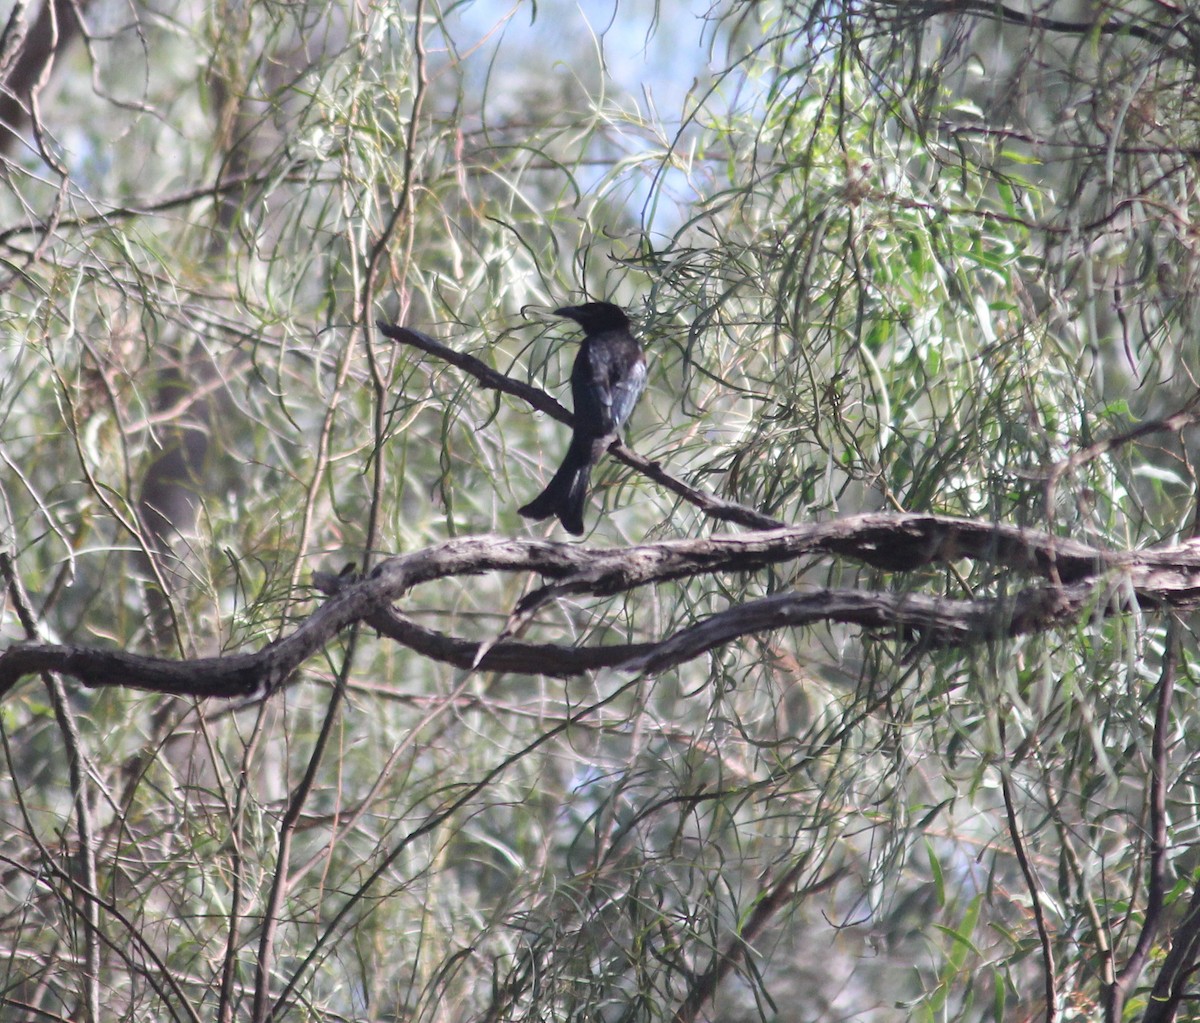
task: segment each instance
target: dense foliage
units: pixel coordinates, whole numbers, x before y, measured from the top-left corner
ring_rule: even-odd
[[[374,330],[376,318],[412,325],[564,400],[577,332],[551,310],[586,297],[618,301],[638,319],[652,369],[627,441],[680,479],[789,523],[872,510],[937,512],[1034,528],[1117,551],[1185,542],[1198,521],[1190,426],[1197,389],[1197,61],[1200,15],[1186,3],[718,3],[687,10],[621,0],[591,23],[569,3],[115,4],[58,2],[60,38],[14,132],[0,136],[0,520],[6,585],[2,635],[191,657],[260,648],[312,612],[311,574],[481,532],[526,533],[516,508],[537,493],[567,445],[563,425]],[[733,1020],[1139,1018],[1183,1005],[1196,856],[1194,643],[1189,620],[1146,611],[960,650],[921,651],[902,635],[832,625],[761,633],[656,677],[604,671],[576,681],[454,670],[359,628],[265,701],[192,701],[29,678],[0,704],[2,1015],[78,1019]],[[893,574],[842,559],[814,560],[542,607],[526,639],[639,641],[675,633],[717,610],[784,590],[837,585],[966,597],[1015,591],[1024,581],[980,562]],[[618,545],[727,529],[611,458],[598,469],[586,545]],[[403,610],[419,623],[485,641],[537,580],[488,575],[414,589]],[[18,4],[0,41],[0,71],[11,89],[35,13]],[[1182,410],[1170,425],[1135,438],[1131,427]]]

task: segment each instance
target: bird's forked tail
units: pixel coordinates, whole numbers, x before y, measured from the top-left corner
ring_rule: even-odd
[[[574,536],[584,533],[583,512],[588,490],[591,469],[598,454],[595,449],[599,446],[603,450],[602,442],[575,434],[561,465],[541,493],[532,501],[518,510],[522,516],[537,520],[557,516],[563,527]]]

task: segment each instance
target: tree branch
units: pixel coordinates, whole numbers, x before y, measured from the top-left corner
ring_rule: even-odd
[[[1035,872],[1031,866],[1024,839],[1021,832],[1012,793],[1009,765],[1006,760],[1000,771],[1001,788],[1009,834],[1015,856],[1024,879],[1037,931],[1043,966],[1043,987],[1046,1023],[1055,1023],[1058,1016],[1056,996],[1057,976],[1052,942],[1042,902],[1041,889]],[[1000,742],[1005,742],[1003,717],[1000,721]]]
[[[1144,1023],[1173,1023],[1182,1001],[1187,997],[1189,984],[1196,967],[1197,956],[1200,952],[1200,884],[1197,884],[1183,918],[1171,933],[1168,951],[1151,989],[1143,1019]]]
[[[0,58],[13,58],[3,69],[5,73],[0,91],[0,156],[11,155],[28,120],[36,91],[45,83],[54,65],[54,58],[68,47],[80,30],[79,16],[90,0],[44,0],[37,16],[27,30],[16,54],[0,53]],[[20,31],[21,27],[15,27],[11,21],[6,27],[4,41],[8,41],[10,30]]]
[[[990,0],[926,0],[920,3],[913,3],[902,0],[880,0],[880,8],[893,7],[904,12],[894,20],[921,21],[938,16],[963,15],[1062,34],[1088,36],[1126,35],[1159,45],[1166,45],[1171,34],[1175,32],[1185,35],[1182,18],[1173,25],[1160,26],[1107,17],[1093,21],[1073,21],[1047,16],[1037,11],[1027,12]]]
[[[1105,1023],[1120,1023],[1128,996],[1138,981],[1151,953],[1160,925],[1168,884],[1167,876],[1168,834],[1167,824],[1168,750],[1177,655],[1177,623],[1173,618],[1169,623],[1157,696],[1151,751],[1151,773],[1146,799],[1150,817],[1146,899],[1141,929],[1134,949],[1126,963],[1103,992]]]
[[[799,903],[804,899],[827,889],[837,882],[844,872],[840,869],[802,888],[797,889],[797,881],[808,864],[808,856],[802,856],[769,890],[765,891],[742,927],[715,958],[708,969],[693,981],[686,997],[673,1018],[673,1023],[693,1023],[706,1003],[710,1001],[726,976],[748,957],[757,938],[775,914],[786,905]]]
[[[1170,433],[1181,434],[1184,430],[1200,421],[1200,391],[1196,391],[1180,409],[1164,417],[1143,422],[1122,433],[1103,439],[1077,451],[1067,458],[1053,465],[1045,476],[1046,509],[1054,508],[1056,487],[1065,474],[1111,452],[1155,433]]]
[[[955,646],[1053,628],[1087,613],[1099,617],[1143,607],[1191,608],[1200,603],[1200,544],[1130,552],[1108,551],[1037,531],[946,516],[874,513],[784,529],[603,549],[539,540],[486,536],[460,538],[384,561],[366,578],[317,574],[314,585],[330,597],[290,633],[252,653],[178,661],[95,647],[17,644],[0,653],[0,697],[27,674],[43,670],[60,671],[91,687],[124,686],[189,697],[248,697],[272,692],[346,627],[362,621],[422,654],[467,669],[569,676],[605,667],[653,673],[674,666],[747,634],[827,620],[895,630],[914,641],[910,656],[932,647]],[[516,642],[505,636],[484,646],[422,628],[391,607],[416,585],[440,579],[499,571],[536,573],[552,581],[524,598],[516,609],[566,595],[608,596],[646,586],[703,575],[751,571],[812,556],[846,557],[897,573],[967,558],[988,562],[1015,574],[1032,574],[1047,582],[1002,596],[957,600],[912,593],[847,591],[786,592],[722,611],[682,632],[655,642],[615,646],[578,647]]]

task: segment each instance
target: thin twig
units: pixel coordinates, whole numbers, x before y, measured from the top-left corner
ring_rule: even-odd
[[[1141,423],[1125,432],[1096,442],[1078,451],[1051,467],[1045,478],[1045,504],[1047,509],[1053,509],[1057,485],[1065,474],[1095,459],[1147,436],[1157,433],[1178,433],[1200,421],[1200,392],[1196,392],[1181,408],[1167,416]]]
[[[337,679],[304,775],[292,796],[279,827],[279,845],[274,875],[266,908],[256,964],[256,976],[252,1020],[263,1023],[269,1018],[268,1002],[274,937],[288,884],[292,840],[301,814],[315,784],[318,770],[329,744],[344,696],[357,648],[358,629],[351,628]],[[412,192],[417,128],[426,88],[424,33],[424,0],[418,0],[414,16],[414,35],[417,54],[416,85],[410,117],[403,197],[368,255],[361,285],[359,314],[365,335],[368,310],[373,302],[375,276],[378,264],[401,217],[408,216],[410,250],[412,242]],[[375,549],[384,488],[383,461],[377,458],[373,462],[373,485],[368,524],[364,539],[364,563]],[[377,446],[383,442],[386,387],[367,337],[368,358],[374,390],[374,428]],[[347,357],[343,365],[348,369],[351,345],[347,345]]]
[[[1056,970],[1053,950],[1040,895],[1040,886],[1030,863],[1020,829],[1012,796],[1008,765],[1001,765],[1000,776],[1002,793],[1010,836],[1014,852],[1026,884],[1038,934],[1042,957],[1044,977],[1045,1023],[1054,1023],[1057,1015],[1056,1000]],[[1003,742],[1004,727],[1001,720],[1000,733]]]
[[[1167,824],[1166,807],[1168,743],[1177,654],[1178,622],[1173,615],[1168,621],[1163,664],[1158,690],[1151,753],[1151,778],[1146,798],[1150,817],[1150,844],[1146,901],[1142,925],[1134,950],[1105,993],[1104,1006],[1106,1023],[1120,1023],[1128,995],[1138,980],[1151,952],[1160,925],[1166,892]]]
[[[466,806],[481,792],[486,790],[513,765],[622,697],[638,680],[632,680],[615,687],[611,693],[585,706],[539,734],[521,748],[504,758],[475,781],[463,787],[461,794],[431,814],[420,824],[413,828],[384,855],[376,866],[347,898],[328,922],[304,958],[294,967],[291,977],[275,1001],[269,1019],[285,1019],[287,1009],[302,978],[332,940],[341,933],[346,918],[413,843],[436,829]],[[378,899],[363,912],[364,917],[372,912],[379,903]]]
[[[100,1023],[100,946],[98,936],[100,932],[99,887],[96,866],[95,828],[92,815],[82,738],[61,678],[49,672],[42,672],[43,678],[67,752],[68,775],[77,813],[79,842],[77,860],[81,878],[79,883],[87,897],[82,900],[86,924],[84,931],[85,948],[83,972],[85,1016],[88,1023]],[[11,601],[27,637],[32,640],[38,637],[36,617],[11,557],[7,552],[0,552],[0,569]]]
[[[1105,17],[1090,21],[1074,21],[1047,16],[1038,9],[1031,13],[989,0],[924,0],[920,3],[909,0],[880,0],[880,7],[895,7],[905,13],[891,20],[924,21],[938,16],[955,15],[968,15],[1036,30],[1079,36],[1126,35],[1161,46],[1166,45],[1171,35],[1177,33],[1184,34],[1179,22],[1172,25],[1145,25],[1133,20]]]
[[[693,981],[686,997],[673,1018],[673,1023],[693,1023],[705,1005],[710,1001],[725,978],[752,950],[754,942],[773,916],[783,907],[799,903],[802,899],[827,889],[838,881],[844,871],[838,870],[800,889],[796,889],[796,882],[808,862],[807,856],[802,856],[756,903],[750,916],[707,970]]]

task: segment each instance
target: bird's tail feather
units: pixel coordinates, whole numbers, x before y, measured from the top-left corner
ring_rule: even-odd
[[[559,468],[538,497],[518,510],[522,516],[537,520],[556,515],[564,528],[575,536],[584,533],[583,514],[593,462],[593,443],[590,438],[573,438],[570,447]]]

